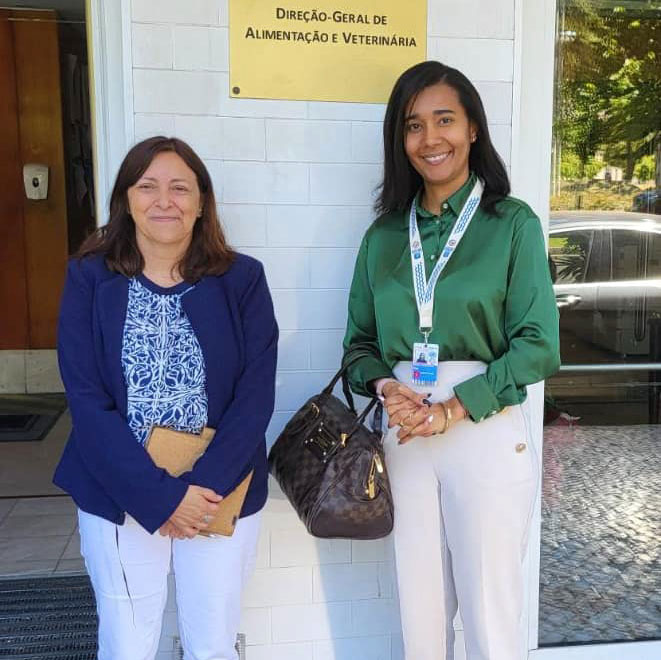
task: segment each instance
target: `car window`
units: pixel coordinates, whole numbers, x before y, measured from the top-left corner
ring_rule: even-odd
[[[613,280],[617,281],[634,280],[643,277],[644,253],[643,251],[645,234],[634,230],[612,230],[612,255]]]
[[[552,233],[549,242],[549,258],[552,277],[555,284],[567,284],[584,282],[588,260],[592,244],[594,232],[585,230]]]
[[[661,234],[655,233],[649,234],[648,260],[647,277],[648,279],[661,277]]]
[[[610,281],[610,262],[611,258],[610,253],[610,234],[608,230],[595,230],[593,237],[592,247],[589,255],[587,269],[585,277],[585,282],[590,283],[605,282]]]

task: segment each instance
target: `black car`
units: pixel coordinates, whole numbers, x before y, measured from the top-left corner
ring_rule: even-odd
[[[621,422],[635,414],[635,419],[658,419],[661,370],[643,368],[644,364],[661,363],[661,216],[626,212],[590,212],[573,211],[551,213],[549,247],[549,262],[560,318],[561,354],[563,366],[571,368],[548,381],[547,392],[553,400],[562,402],[561,409],[583,417],[589,413],[610,423]]]

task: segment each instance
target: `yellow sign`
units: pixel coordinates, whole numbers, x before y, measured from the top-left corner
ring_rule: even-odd
[[[315,0],[229,0],[230,88],[232,97],[245,98],[290,99],[381,103],[386,102],[396,78],[407,68],[426,59],[427,0]]]

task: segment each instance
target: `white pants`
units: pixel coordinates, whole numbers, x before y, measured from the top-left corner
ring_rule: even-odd
[[[261,513],[257,513],[239,520],[232,537],[209,538],[198,536],[192,539],[172,540],[157,533],[151,535],[128,515],[125,524],[120,526],[79,510],[81,550],[95,593],[99,618],[98,660],[153,660],[158,649],[162,618],[167,596],[167,581],[171,560],[175,577],[179,630],[185,660],[238,660],[238,655],[234,647],[239,626],[241,591],[254,566]]]
[[[467,420],[457,423],[445,434],[426,438],[418,437],[403,445],[397,445],[397,426],[389,430],[385,439],[385,451],[395,508],[394,543],[406,660],[453,660],[454,631],[453,622],[458,604],[463,622],[467,660],[520,660],[526,657],[525,637],[522,625],[524,582],[522,567],[529,525],[538,482],[539,467],[522,406],[514,406],[477,424]],[[396,364],[394,373],[397,379],[418,391],[432,392],[432,401],[445,400],[453,396],[452,386],[486,370],[486,365],[478,362],[448,362],[439,364],[439,383],[434,388],[411,386],[410,361]]]

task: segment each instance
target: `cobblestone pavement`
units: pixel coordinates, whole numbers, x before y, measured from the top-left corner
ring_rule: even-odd
[[[661,426],[635,426],[546,427],[544,437],[544,467],[540,588],[539,645],[661,638],[661,576],[660,553],[661,525]]]

